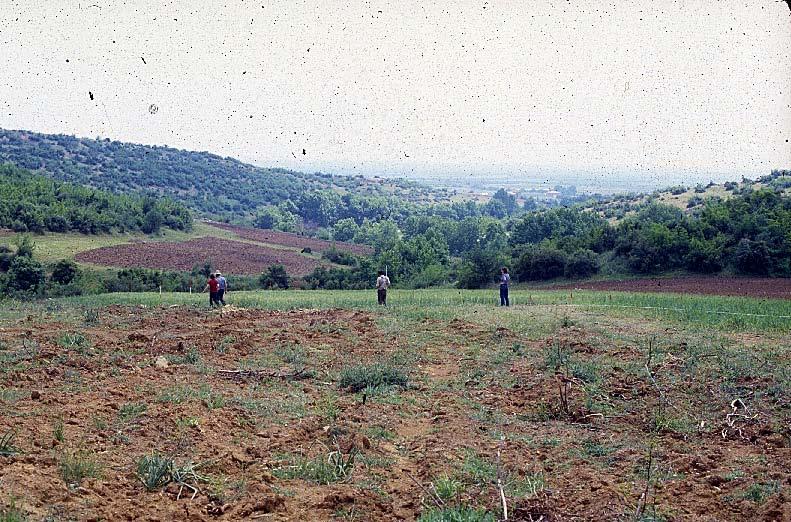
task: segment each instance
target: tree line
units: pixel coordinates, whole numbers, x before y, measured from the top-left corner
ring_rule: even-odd
[[[354,219],[339,220],[330,229],[335,239],[355,241],[373,246],[377,250],[370,259],[358,259],[351,269],[319,268],[306,279],[308,285],[317,288],[370,288],[370,273],[386,266],[395,285],[421,287],[454,283],[461,287],[478,288],[494,282],[500,266],[509,266],[516,281],[533,281],[560,278],[584,278],[600,273],[608,275],[649,275],[681,270],[705,274],[725,272],[740,275],[791,277],[791,198],[785,194],[785,183],[767,183],[755,188],[747,184],[727,199],[711,197],[688,211],[653,201],[640,206],[618,222],[610,221],[588,206],[581,205],[526,212],[502,219],[474,212],[462,219],[426,214],[408,216],[400,222],[390,219],[376,222],[365,220],[359,226]]]
[[[147,233],[156,233],[163,227],[179,230],[189,230],[192,225],[192,215],[185,206],[165,198],[135,195],[118,195],[74,184],[54,180],[11,165],[0,165],[0,228],[12,229],[16,232],[77,232],[88,234],[141,231]]]

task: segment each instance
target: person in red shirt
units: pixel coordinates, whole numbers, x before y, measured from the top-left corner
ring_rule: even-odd
[[[220,306],[219,299],[218,300],[219,283],[216,278],[214,273],[211,273],[207,282],[206,286],[203,290],[204,293],[207,289],[209,292],[209,301],[210,307],[214,307],[214,305]]]

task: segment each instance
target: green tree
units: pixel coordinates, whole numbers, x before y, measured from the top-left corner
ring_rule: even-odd
[[[289,279],[285,267],[281,264],[276,264],[268,267],[267,271],[261,274],[259,281],[262,287],[266,289],[285,289],[289,288]]]
[[[45,273],[44,269],[40,263],[31,257],[17,255],[11,262],[7,274],[7,283],[10,288],[21,291],[36,291],[42,286],[45,280]]]
[[[55,263],[52,270],[51,280],[61,285],[66,285],[71,283],[76,278],[79,273],[79,270],[77,266],[72,260],[62,259]]]

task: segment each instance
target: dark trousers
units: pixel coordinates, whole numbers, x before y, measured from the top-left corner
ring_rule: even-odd
[[[509,297],[509,287],[506,285],[501,285],[500,288],[500,305],[503,306],[510,306]]]
[[[377,291],[378,303],[379,305],[383,305],[386,306],[386,298],[387,290],[385,289],[378,289]]]
[[[209,301],[210,307],[213,307],[216,303],[219,307],[218,292],[210,292],[209,295]]]
[[[225,289],[219,289],[217,293],[217,297],[216,299],[219,305],[220,302],[224,307],[226,303],[225,304],[224,297]]]

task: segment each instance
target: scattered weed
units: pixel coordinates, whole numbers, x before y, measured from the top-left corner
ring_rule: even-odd
[[[28,518],[26,514],[21,509],[16,506],[16,500],[12,498],[9,503],[7,507],[0,507],[0,522],[27,522]]]
[[[273,352],[286,363],[294,365],[304,365],[306,361],[306,353],[304,348],[300,345],[290,343],[277,346]]]
[[[164,389],[157,399],[160,402],[167,402],[177,404],[184,402],[197,396],[197,392],[189,386],[177,385]]]
[[[495,464],[481,457],[470,450],[466,455],[462,468],[462,473],[473,483],[478,485],[489,484],[496,480],[497,476],[497,472]]]
[[[14,388],[8,388],[0,387],[0,401],[8,404],[12,404],[16,402],[26,394],[22,391]]]
[[[202,357],[199,350],[195,346],[190,347],[184,355],[175,355],[171,354],[166,356],[166,358],[170,364],[190,364],[196,366],[200,366],[202,363]]]
[[[72,453],[66,453],[62,455],[60,463],[60,469],[61,475],[68,486],[77,486],[86,478],[99,478],[101,469],[99,463],[85,452],[80,451]]]
[[[321,397],[316,405],[316,412],[320,417],[330,423],[334,423],[340,414],[340,409],[337,404],[337,396],[331,393]]]
[[[11,456],[17,454],[19,451],[13,444],[16,437],[16,431],[10,430],[0,437],[0,456]]]
[[[345,455],[339,451],[334,451],[326,455],[320,455],[311,459],[300,456],[288,456],[286,460],[288,464],[273,471],[275,477],[286,479],[302,479],[314,482],[318,484],[327,485],[338,482],[342,482],[350,479],[354,466],[357,453],[354,449],[351,453]]]
[[[496,522],[496,518],[494,514],[484,509],[479,509],[462,506],[456,507],[447,507],[440,509],[433,508],[426,511],[419,517],[418,522]]]
[[[443,475],[432,481],[432,488],[439,498],[444,501],[448,501],[457,498],[463,491],[464,486],[463,483],[447,475]]]
[[[94,326],[99,324],[99,309],[93,309],[89,308],[84,311],[83,318],[83,323],[87,326]]]
[[[81,354],[85,354],[90,348],[90,342],[84,335],[80,333],[64,332],[56,339],[56,343],[63,348],[70,349],[74,349]]]
[[[232,346],[236,341],[234,337],[229,335],[225,335],[215,347],[215,351],[220,354],[225,354],[228,348]]]
[[[62,419],[57,419],[53,426],[53,438],[57,441],[61,443],[65,442],[64,424]]]
[[[173,458],[155,452],[150,455],[142,456],[137,462],[137,475],[147,491],[157,491],[172,482],[181,487],[177,496],[180,497],[182,492],[185,487],[197,494],[197,484],[201,482],[207,482],[208,478],[198,473],[199,464],[188,463],[182,466],[177,466]]]
[[[395,438],[396,434],[393,432],[381,426],[370,426],[366,431],[367,436],[373,439],[391,441]]]
[[[140,458],[137,462],[137,475],[145,487],[149,491],[154,491],[163,487],[169,483],[172,479],[171,472],[174,465],[173,459],[162,455],[158,453],[152,453],[152,455]]]
[[[780,491],[781,487],[780,482],[776,480],[764,483],[754,483],[747,487],[741,495],[741,498],[757,503],[763,503],[767,498]]]
[[[143,414],[147,409],[147,404],[143,403],[125,403],[118,409],[118,418],[120,422],[125,423],[134,420]]]

